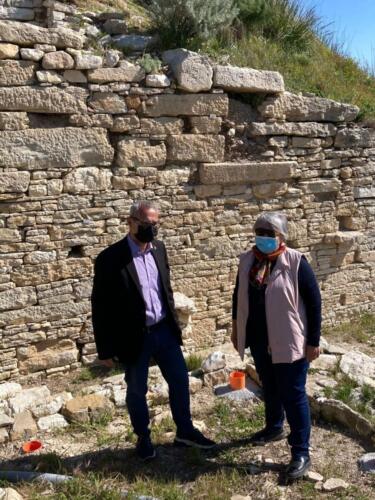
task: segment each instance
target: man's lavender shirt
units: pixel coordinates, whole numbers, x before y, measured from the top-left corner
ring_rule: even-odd
[[[166,312],[162,295],[162,285],[159,272],[154,258],[151,251],[152,247],[152,243],[148,244],[146,249],[143,253],[139,247],[129,235],[128,235],[127,239],[132,255],[141,287],[146,309],[146,325],[149,326],[159,322],[166,316]]]

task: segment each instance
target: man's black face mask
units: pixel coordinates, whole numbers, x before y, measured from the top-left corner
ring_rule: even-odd
[[[143,243],[147,243],[151,242],[154,238],[156,238],[158,231],[158,229],[156,225],[148,224],[142,224],[144,225],[139,225],[138,228],[137,232],[135,235],[138,240],[139,241]]]

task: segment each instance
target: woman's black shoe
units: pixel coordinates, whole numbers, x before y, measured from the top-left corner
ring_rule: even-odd
[[[286,469],[286,479],[291,480],[300,478],[304,475],[311,465],[311,461],[309,457],[302,456],[298,458],[291,460]]]
[[[264,430],[259,431],[253,435],[250,439],[250,444],[254,445],[255,446],[263,446],[268,443],[274,441],[285,439],[287,436],[283,429],[278,430],[274,431],[270,431],[266,429],[262,429]]]

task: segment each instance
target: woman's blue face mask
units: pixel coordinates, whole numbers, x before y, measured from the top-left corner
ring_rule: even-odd
[[[256,235],[255,240],[256,247],[263,253],[265,254],[269,254],[277,250],[279,246],[278,238],[276,237],[260,236]]]

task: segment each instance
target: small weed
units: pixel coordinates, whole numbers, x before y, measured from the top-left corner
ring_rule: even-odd
[[[191,371],[200,369],[201,366],[203,361],[203,357],[199,355],[195,354],[189,354],[185,359],[186,365],[189,372]]]
[[[156,73],[160,72],[162,65],[162,63],[160,59],[152,57],[150,54],[146,53],[142,55],[142,56],[138,61],[139,65],[143,68],[146,73],[147,74],[152,73]]]

